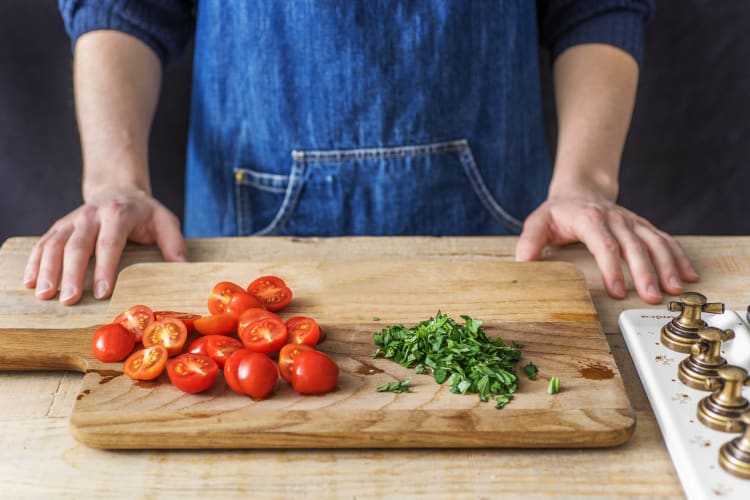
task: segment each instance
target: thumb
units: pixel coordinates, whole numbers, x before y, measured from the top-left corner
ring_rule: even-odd
[[[535,211],[527,218],[525,222],[515,250],[515,257],[516,261],[526,261],[539,260],[545,247],[551,242],[552,236],[546,216],[538,211]]]

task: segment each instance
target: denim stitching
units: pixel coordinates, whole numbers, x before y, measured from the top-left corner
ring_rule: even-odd
[[[253,234],[255,236],[259,236],[268,235],[275,231],[286,223],[291,216],[293,212],[303,184],[302,179],[306,168],[304,163],[294,162],[289,177],[289,182],[284,199],[281,206],[277,212],[273,220],[264,228]]]
[[[523,223],[511,215],[500,205],[496,201],[488,189],[479,172],[471,151],[468,146],[459,153],[459,158],[465,170],[478,197],[487,210],[500,222],[517,232],[521,231]]]
[[[292,151],[292,156],[295,161],[302,162],[337,162],[366,159],[388,159],[436,155],[462,151],[468,147],[468,143],[464,138],[445,142],[421,145],[375,148],[332,150],[298,150]]]

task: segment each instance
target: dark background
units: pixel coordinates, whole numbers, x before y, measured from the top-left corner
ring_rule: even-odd
[[[657,0],[657,12],[647,31],[645,59],[634,117],[623,159],[620,202],[673,234],[750,234],[750,220],[745,205],[750,189],[750,41],[750,3],[746,0]],[[54,0],[1,0],[0,13],[0,243],[10,236],[41,235],[57,218],[80,205],[80,153],[73,106],[70,46]],[[166,71],[161,99],[153,127],[151,143],[152,184],[156,197],[181,216],[182,212],[184,163],[191,73],[189,51],[180,62]],[[543,79],[550,137],[554,137],[554,117],[548,70],[544,70]]]

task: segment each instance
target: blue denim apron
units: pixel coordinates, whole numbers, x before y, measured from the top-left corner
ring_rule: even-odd
[[[527,0],[366,0],[305,0],[289,1],[201,0],[198,4],[186,198],[185,231],[188,236],[253,235],[474,235],[518,233],[527,214],[543,201],[551,174],[544,139],[538,69],[535,2]]]

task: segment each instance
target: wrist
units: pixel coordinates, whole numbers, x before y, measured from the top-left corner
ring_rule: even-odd
[[[603,169],[589,170],[581,168],[562,168],[557,164],[549,188],[548,195],[550,199],[563,197],[567,198],[576,197],[585,199],[598,200],[604,199],[614,202],[617,198],[619,191],[619,183],[617,175]]]

